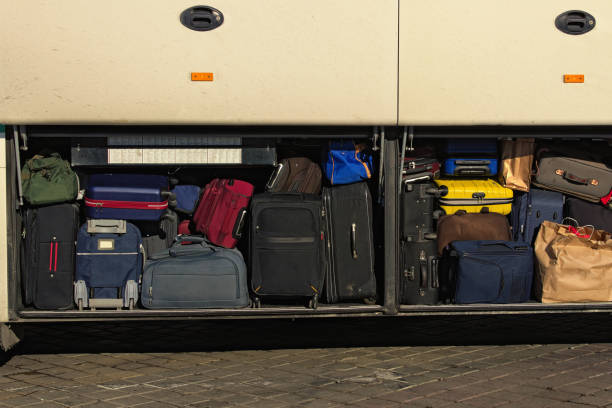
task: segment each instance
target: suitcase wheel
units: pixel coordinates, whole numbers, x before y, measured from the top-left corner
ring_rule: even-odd
[[[316,310],[318,306],[318,294],[315,294],[309,301],[308,307],[314,309],[312,310]]]
[[[253,308],[257,308],[255,309],[261,308],[261,302],[260,298],[256,297],[251,300],[250,299],[251,307]]]
[[[377,299],[375,296],[373,297],[364,298],[363,301],[366,305],[375,305],[377,301]]]
[[[78,299],[78,309],[79,311],[83,311],[83,299]]]
[[[135,301],[134,298],[130,298],[129,301],[129,302],[128,306],[129,310],[134,310]]]

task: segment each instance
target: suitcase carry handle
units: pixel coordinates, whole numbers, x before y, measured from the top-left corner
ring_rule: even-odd
[[[569,182],[580,185],[588,185],[590,184],[595,186],[599,184],[596,179],[590,179],[581,177],[568,172],[562,169],[557,169],[554,173],[562,177]]]
[[[245,222],[247,212],[246,208],[242,208],[238,217],[237,218],[233,229],[232,236],[235,239],[240,239],[242,236],[243,229]]]
[[[352,223],[351,226],[351,247],[352,255],[353,259],[357,259],[358,255],[356,245],[357,238],[356,223]]]

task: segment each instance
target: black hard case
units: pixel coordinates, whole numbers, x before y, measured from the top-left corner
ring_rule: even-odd
[[[435,240],[429,241],[403,242],[400,255],[401,259],[400,276],[400,304],[423,305],[433,305],[438,303],[440,299],[440,278],[439,259],[437,255],[437,244]]]
[[[376,297],[376,281],[374,270],[373,219],[372,199],[368,185],[364,182],[324,188],[323,197],[327,234],[326,256],[327,264],[325,284],[325,301],[331,303],[343,300],[359,300],[366,299],[371,300]]]
[[[438,188],[432,183],[423,183],[417,184],[403,183],[401,195],[401,211],[400,215],[401,227],[400,274],[399,284],[400,304],[437,304],[440,299],[440,290],[439,259],[437,255],[437,248],[435,219],[436,215],[435,211]]]
[[[75,267],[75,244],[76,236],[79,226],[79,207],[75,204],[61,204],[50,206],[26,209],[24,219],[24,230],[21,261],[23,282],[24,300],[25,305],[33,304],[38,309],[58,310],[71,308],[73,304],[73,279]]]
[[[407,183],[402,183],[400,221],[401,219],[401,238],[407,241],[422,241],[428,239],[435,239],[435,230],[434,211],[438,189],[434,183],[421,183],[417,184]]]
[[[254,196],[251,203],[250,253],[251,267],[251,290],[257,296],[292,297],[311,297],[318,300],[322,289],[324,276],[324,233],[323,229],[321,199],[315,195],[296,193],[262,193]]]

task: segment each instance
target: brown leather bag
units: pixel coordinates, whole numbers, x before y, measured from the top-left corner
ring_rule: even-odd
[[[438,251],[441,256],[445,247],[454,241],[479,240],[494,240],[511,241],[510,225],[506,216],[496,213],[465,213],[459,212],[455,214],[442,216],[438,221],[437,228]]]
[[[271,177],[267,185],[267,191],[272,192],[292,192],[316,194],[320,193],[322,181],[322,172],[320,167],[309,159],[304,157],[294,157],[296,158],[283,159]]]

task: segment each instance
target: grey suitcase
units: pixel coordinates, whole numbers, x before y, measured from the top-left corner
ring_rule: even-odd
[[[593,202],[599,202],[601,198],[609,194],[612,187],[612,170],[609,166],[609,159],[606,155],[611,153],[604,148],[592,147],[580,144],[571,149],[572,145],[565,146],[561,145],[543,149],[538,153],[537,172],[533,181],[534,185],[546,189],[560,192]]]
[[[151,309],[175,309],[182,308],[186,309],[203,308],[237,308],[246,307],[249,303],[246,268],[242,255],[238,250],[213,246],[209,244],[201,237],[182,235],[169,249],[150,256],[143,273],[141,298],[143,307]]]
[[[159,221],[147,221],[135,222],[142,234],[143,246],[147,255],[150,256],[170,247],[178,234],[178,216],[176,212],[167,209]]]

